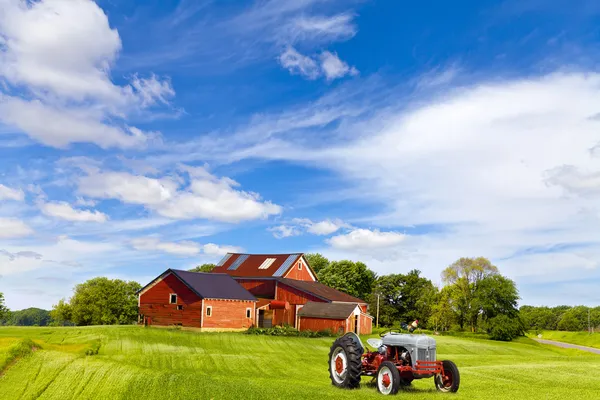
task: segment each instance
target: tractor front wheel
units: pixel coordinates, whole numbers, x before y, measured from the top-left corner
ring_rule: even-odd
[[[381,394],[388,395],[392,395],[397,393],[399,389],[401,381],[399,372],[395,364],[389,361],[383,361],[378,369],[377,378],[377,389]]]
[[[455,363],[448,360],[442,361],[444,373],[434,376],[435,383],[437,390],[441,392],[452,393],[457,392],[459,388],[460,382],[460,376],[459,371]]]
[[[332,384],[341,388],[351,389],[358,388],[360,384],[362,366],[360,353],[352,339],[346,336],[342,336],[335,341],[330,349],[329,358],[329,373]]]

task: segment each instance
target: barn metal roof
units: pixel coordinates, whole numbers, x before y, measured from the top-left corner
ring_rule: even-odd
[[[216,273],[225,273],[232,276],[241,277],[279,277],[284,276],[303,254],[302,253],[286,254],[251,254],[227,253],[211,272]],[[311,270],[314,277],[316,275]]]
[[[323,299],[328,301],[365,304],[365,301],[325,285],[319,282],[303,281],[285,278],[279,278],[278,281],[284,284]]]
[[[298,315],[302,317],[320,318],[329,319],[346,319],[351,315],[352,315],[358,304],[354,303],[330,303],[308,302],[298,311]]]
[[[257,301],[255,297],[230,276],[226,274],[204,273],[169,269],[159,277],[137,292],[139,293],[154,282],[169,273],[171,273],[177,277],[187,286],[199,296],[203,298]]]

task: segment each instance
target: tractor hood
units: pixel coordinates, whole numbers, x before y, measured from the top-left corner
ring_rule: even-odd
[[[435,349],[436,345],[436,340],[426,335],[398,334],[392,333],[384,336],[382,341],[384,345],[392,346],[396,346],[411,347],[425,349]]]

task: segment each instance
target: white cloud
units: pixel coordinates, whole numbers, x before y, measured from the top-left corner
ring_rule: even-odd
[[[311,58],[300,53],[295,49],[291,47],[287,47],[285,51],[279,56],[279,63],[293,75],[300,75],[309,80],[313,80],[323,76],[329,81],[341,78],[347,75],[353,76],[358,75],[358,70],[339,59],[338,55],[327,51],[323,51],[318,58]]]
[[[310,57],[302,55],[298,51],[291,47],[288,47],[279,57],[279,63],[292,74],[297,74],[311,80],[319,77],[321,72],[318,63]]]
[[[138,238],[131,240],[131,244],[135,249],[145,251],[160,251],[172,254],[186,256],[191,256],[199,254],[201,250],[200,245],[194,242],[185,241],[176,243],[174,242],[161,242],[158,238]]]
[[[27,224],[20,220],[12,218],[0,218],[0,239],[15,238],[31,235],[34,231]]]
[[[75,203],[76,205],[86,207],[94,207],[97,203],[96,201],[88,199],[83,198],[78,196]]]
[[[95,143],[102,147],[137,147],[146,144],[156,134],[147,134],[134,127],[129,127],[123,122],[129,114],[157,104],[165,105],[174,92],[168,80],[160,81],[154,74],[149,78],[140,78],[134,74],[130,85],[118,86],[111,81],[110,69],[121,49],[121,42],[117,31],[110,27],[107,16],[95,2],[88,0],[43,0],[35,2],[26,2],[18,0],[4,0],[0,5],[0,74],[5,84],[0,90],[0,121],[21,131],[41,143],[56,147],[65,147],[71,143],[84,142]]]
[[[229,252],[239,252],[243,249],[233,246],[223,246],[212,243],[202,245],[192,241],[166,242],[160,241],[158,238],[150,237],[138,238],[131,240],[131,244],[135,249],[145,251],[159,251],[182,256],[194,256],[202,253],[211,256],[223,255]]]
[[[45,203],[41,205],[41,209],[44,214],[50,216],[70,221],[83,222],[97,222],[102,223],[107,221],[108,217],[106,214],[96,210],[79,210],[75,209],[69,204],[65,202],[56,202],[52,203]]]
[[[211,255],[224,255],[228,253],[238,253],[243,251],[243,249],[239,247],[233,246],[223,246],[211,243],[209,243],[202,246],[202,250],[204,254]]]
[[[405,240],[406,236],[396,232],[382,232],[378,230],[358,229],[354,229],[348,233],[334,236],[326,241],[333,247],[338,249],[351,250],[376,249],[388,248],[396,246]]]
[[[273,236],[278,239],[301,235],[302,231],[298,227],[294,226],[286,225],[280,225],[273,227],[269,228],[268,230],[273,233]]]
[[[152,178],[121,172],[93,172],[79,179],[79,192],[92,198],[111,198],[118,199],[125,203],[140,204],[155,211],[162,216],[174,219],[193,219],[200,218],[235,223],[248,220],[260,219],[281,213],[281,207],[268,201],[263,201],[258,194],[236,189],[238,183],[226,177],[219,178],[205,171],[197,168],[189,171],[190,180],[188,185],[181,187],[181,177],[157,178]]]
[[[328,51],[324,51],[320,56],[321,64],[321,68],[323,73],[327,80],[334,80],[349,75],[354,76],[358,74],[358,70],[354,67],[347,66],[349,65],[338,58],[337,54]]]
[[[313,234],[320,235],[328,235],[333,233],[337,231],[341,228],[347,226],[342,221],[338,220],[325,220],[318,222],[312,223],[307,229],[308,232]]]
[[[554,168],[546,172],[546,182],[550,185],[555,185],[561,187],[566,191],[570,193],[584,195],[600,193],[600,172],[592,172],[586,173],[571,165],[566,165]]]
[[[343,13],[331,16],[317,15],[302,15],[292,20],[285,28],[285,32],[290,37],[286,38],[293,43],[298,42],[313,41],[330,42],[344,40],[348,40],[357,34],[357,26],[353,23],[354,15],[347,13]]]
[[[0,184],[0,200],[8,200],[23,201],[24,199],[24,192],[20,189],[13,189],[6,186],[2,184]]]

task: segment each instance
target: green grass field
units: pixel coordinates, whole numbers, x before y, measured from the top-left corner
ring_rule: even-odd
[[[576,332],[554,331],[542,331],[542,338],[544,339],[551,340],[574,344],[591,347],[600,348],[600,333],[598,332],[591,334],[587,332]]]
[[[3,327],[0,331],[0,358],[12,345],[25,338],[33,339],[39,349],[11,364],[0,376],[0,398],[5,399],[227,399],[373,399],[382,398],[366,377],[360,390],[350,391],[337,389],[330,384],[327,369],[327,355],[332,338],[315,339],[254,336],[237,333],[198,333],[136,327],[30,328]],[[436,393],[432,379],[416,381],[411,388],[401,391],[397,396],[414,400],[451,398],[474,399],[600,399],[600,356],[578,351],[544,346],[525,338],[512,343],[454,337],[438,337],[438,357],[455,360],[461,371],[461,386],[457,395]],[[85,351],[101,343],[98,354],[85,356]]]

